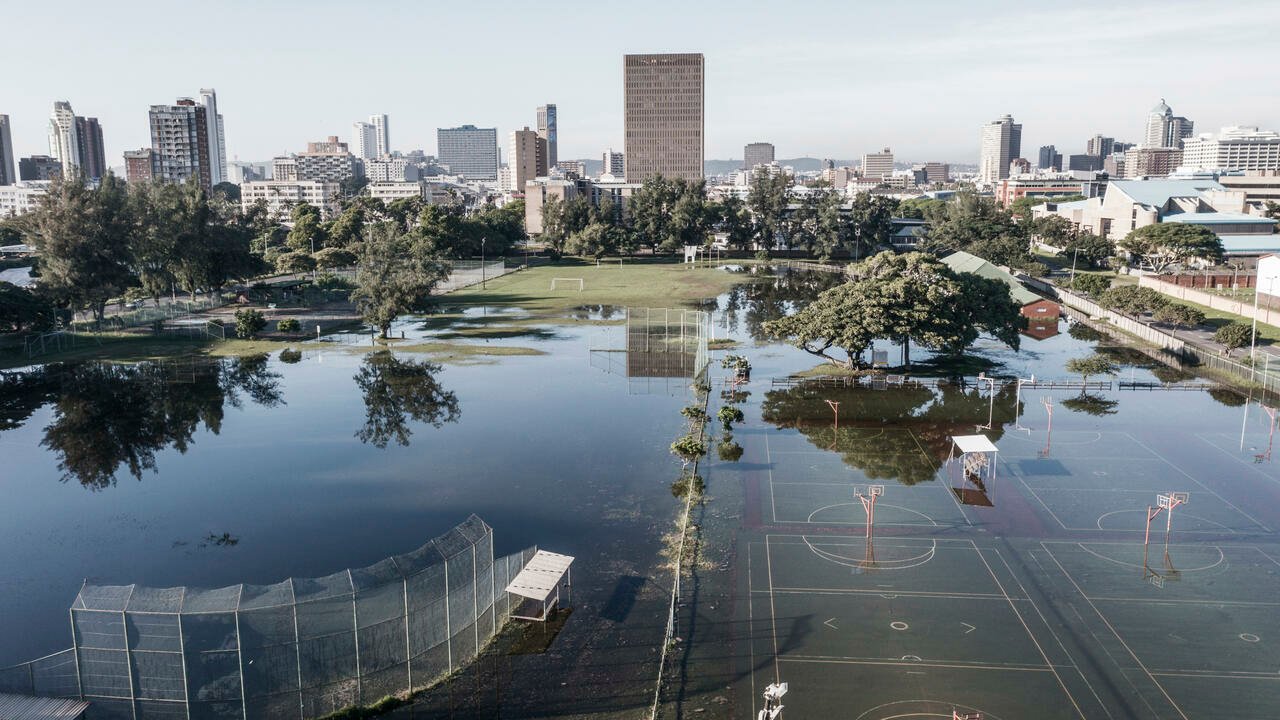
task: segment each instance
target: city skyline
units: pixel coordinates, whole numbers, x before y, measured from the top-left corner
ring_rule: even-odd
[[[608,18],[623,34],[598,33],[604,15],[568,12],[556,22],[512,3],[484,13],[494,51],[477,56],[461,38],[442,38],[425,52],[413,46],[386,49],[386,62],[370,64],[359,46],[337,41],[342,24],[324,25],[280,44],[267,38],[289,37],[301,4],[266,7],[233,1],[193,32],[171,36],[146,30],[163,22],[153,3],[132,2],[108,7],[74,1],[59,7],[22,6],[11,17],[19,27],[53,27],[69,12],[82,19],[68,30],[67,52],[51,55],[37,33],[18,33],[7,44],[15,56],[41,58],[9,82],[0,112],[11,116],[15,156],[48,154],[46,124],[54,100],[69,100],[79,113],[99,118],[106,135],[107,165],[121,167],[123,151],[148,146],[147,108],[159,98],[189,95],[198,87],[219,88],[219,112],[227,118],[227,159],[265,161],[313,137],[349,136],[352,123],[376,109],[395,118],[394,149],[435,152],[435,130],[469,123],[498,128],[500,137],[529,123],[529,110],[553,100],[559,109],[559,158],[598,158],[604,148],[623,146],[622,56],[628,53],[701,52],[706,58],[706,159],[738,159],[744,144],[767,136],[781,157],[855,158],[889,145],[903,161],[977,162],[978,127],[1009,112],[1026,127],[1024,149],[1054,144],[1065,154],[1080,153],[1095,133],[1140,143],[1146,112],[1163,97],[1203,133],[1234,125],[1280,128],[1280,108],[1268,95],[1220,81],[1230,67],[1271,66],[1280,56],[1266,30],[1280,14],[1274,3],[1244,2],[1222,7],[1196,2],[1146,3],[1122,7],[1090,2],[1063,9],[1006,8],[989,2],[968,8],[866,8],[827,3],[789,9],[784,15],[763,4],[736,5],[732,11],[659,2],[644,8],[620,8]],[[518,83],[499,83],[507,68],[529,61],[509,39],[532,30],[574,34],[582,51],[599,60]],[[479,8],[388,6],[380,13],[405,28],[423,22],[479,20]],[[466,55],[468,72],[432,75],[428,93],[388,67],[439,62]],[[263,65],[287,62],[318,66],[318,71],[289,75],[287,94],[307,112],[282,114],[271,111],[281,99],[280,75],[262,72]],[[111,62],[96,62],[104,35],[125,32],[155,37],[148,47],[109,55]],[[850,44],[817,29],[848,25],[878,28],[873,38]],[[1188,52],[1204,44],[1231,46],[1230,55]],[[1061,54],[1086,53],[1089,61],[1065,67]],[[1059,28],[1070,43],[1046,39],[1045,28]],[[307,4],[309,12],[337,8],[336,3]],[[888,97],[896,103],[868,106],[866,101]],[[723,33],[725,20],[744,32]],[[1100,69],[1109,71],[1105,84],[1096,80]],[[1074,30],[1088,27],[1087,40]]]

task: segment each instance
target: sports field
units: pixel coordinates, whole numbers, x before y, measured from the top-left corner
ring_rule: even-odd
[[[1211,411],[1214,419],[1171,432],[1167,419],[1145,425],[1059,410],[1051,418],[1039,396],[1062,401],[1069,393],[1043,391],[1002,432],[977,428],[998,447],[997,459],[979,484],[967,476],[939,437],[976,431],[968,418],[917,424],[842,416],[843,428],[820,429],[835,419],[820,404],[807,416],[744,428],[736,436],[746,449],[741,472],[746,502],[738,544],[737,613],[741,629],[735,701],[757,709],[765,685],[788,682],[784,718],[944,718],[978,712],[984,720],[1096,718],[1280,718],[1280,473],[1270,461],[1270,416],[1257,404]],[[870,534],[866,508],[856,493],[881,484]],[[846,408],[859,405],[863,390],[831,390]],[[1158,496],[1182,493],[1187,502],[1158,512]],[[1188,414],[1205,404],[1183,396]],[[931,478],[919,482],[918,464],[927,464]],[[895,481],[895,473],[918,480],[910,485]]]

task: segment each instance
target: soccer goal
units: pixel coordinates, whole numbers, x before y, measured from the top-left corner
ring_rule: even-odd
[[[577,289],[580,293],[584,288],[584,280],[581,278],[553,278],[551,281],[550,290],[555,292],[558,284],[565,284],[571,286],[575,283],[577,284]]]

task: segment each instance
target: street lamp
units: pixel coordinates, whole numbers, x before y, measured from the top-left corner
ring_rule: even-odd
[[[1074,279],[1076,272],[1076,267],[1079,249],[1077,246],[1073,253],[1073,262],[1071,271],[1070,282],[1074,288]]]
[[[486,286],[485,251],[485,245],[488,238],[482,237],[481,242],[481,263],[482,277],[482,289],[487,287]]]
[[[1257,327],[1259,307],[1260,286],[1255,281],[1255,299],[1254,303],[1251,336],[1250,364],[1251,368],[1251,382],[1254,381],[1256,374],[1256,347]],[[1275,277],[1268,278],[1268,295],[1272,295],[1274,281]]]

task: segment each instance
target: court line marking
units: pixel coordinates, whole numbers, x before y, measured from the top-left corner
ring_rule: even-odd
[[[907,429],[908,433],[924,458],[933,468],[933,475],[936,480],[939,473],[945,465],[936,463],[933,458],[926,450],[915,433]],[[950,482],[949,477],[944,476],[945,482],[938,483],[942,489],[950,499],[959,511],[966,524],[972,527],[973,523],[966,513],[963,506],[951,491]]]
[[[1105,556],[1090,549],[1082,542],[1075,544],[1081,549],[1090,554],[1102,560],[1114,563],[1123,566],[1141,570],[1147,569],[1136,563],[1132,563],[1119,560]],[[1220,546],[1213,545],[1212,548],[1218,551],[1219,557],[1216,561],[1208,565],[1192,568],[1174,568],[1181,573],[1187,573],[1198,572],[1211,569],[1225,562],[1225,554]]]
[[[831,504],[824,506],[818,508],[809,513],[804,523],[809,524],[847,524],[866,525],[865,521],[860,523],[855,522],[849,523],[850,522],[832,521],[831,523],[817,522],[813,521],[813,516],[822,511],[837,507],[854,506],[859,504],[851,501]],[[933,526],[938,527],[939,523],[930,516],[920,511],[894,504],[882,503],[883,507],[893,508],[916,514],[925,519]],[[924,525],[921,523],[894,523],[890,522],[883,524],[890,525]]]
[[[1046,665],[1050,667],[1056,680],[1082,720],[1088,720],[1079,705],[1061,677],[1053,666],[1052,662],[1018,610],[1013,600],[1004,589],[1003,585],[979,548],[974,542],[975,550],[997,586],[1005,597],[1010,607],[1044,660]]]
[[[1280,607],[1280,602],[1250,601],[1203,599],[1168,599],[1098,596],[1090,596],[1090,600],[1109,602],[1137,602],[1155,604],[1174,604],[1199,605],[1253,607]]]
[[[803,656],[786,656],[781,662],[815,663],[886,666],[930,667],[945,668],[1030,672],[1056,672],[1052,666],[1014,666],[981,664],[945,663],[932,663],[924,661],[916,661],[888,660],[882,661],[843,659],[818,656],[811,657]]]
[[[751,689],[751,697],[753,701],[757,697],[756,690],[755,676],[757,672],[754,649],[756,639],[754,631],[755,617],[754,617],[752,568],[751,553],[752,545],[756,544],[747,539],[746,546],[748,590],[747,596],[748,604],[748,636],[747,640],[750,661],[749,670]]]
[[[1085,593],[1071,574],[1058,560],[1051,550],[1042,541],[1041,546],[1080,595],[1090,606],[1115,637],[1141,670],[1145,673],[1175,711],[1185,720],[1189,720],[1186,714],[1163,686],[1155,677],[1116,629],[1109,619]],[[1139,691],[1138,695],[1142,698],[1143,694]],[[1117,668],[1121,667],[1117,662]]]
[[[1244,458],[1237,455],[1211,441],[1202,433],[1196,433],[1193,435],[1203,442],[1236,461],[1241,465],[1268,481],[1274,483],[1280,484],[1280,480],[1262,471],[1258,463],[1252,462],[1246,462]],[[1227,436],[1223,434],[1219,436]]]
[[[1228,506],[1235,510],[1266,532],[1271,534],[1273,530],[1250,515],[1231,502],[1227,500],[1214,490],[1205,485],[1199,480],[1185,471],[1180,467],[1173,463],[1128,432],[1121,432],[1130,437],[1137,444],[1154,453],[1169,466],[1212,495]]]
[[[916,597],[930,599],[953,599],[957,600],[974,599],[1004,599],[1003,595],[991,593],[951,593],[890,589],[864,589],[788,587],[773,587],[773,594],[837,594],[878,596],[891,595],[898,597]],[[1013,598],[1017,601],[1026,601],[1028,598]],[[764,590],[753,590],[753,592],[762,593],[769,592]]]
[[[771,567],[771,552],[769,546],[769,538],[767,534],[765,537],[765,547],[769,589],[770,607],[772,630],[772,638],[774,654],[775,674],[775,683],[780,682],[780,676],[779,655],[777,642],[778,636],[776,624],[777,615],[774,603],[773,585]]]
[[[1015,476],[1023,485],[1027,490],[1046,511],[1060,526],[1063,530],[1070,530],[1073,528],[1068,528],[1039,495],[1021,476],[1015,474]]]
[[[1188,677],[1235,680],[1257,680],[1280,681],[1280,677],[1273,673],[1260,673],[1252,674],[1244,672],[1220,671],[1184,671],[1172,670],[1170,671],[1153,671],[1153,674],[1165,677]]]
[[[1023,477],[1015,473],[1015,477],[1020,481],[1030,494],[1063,529],[1069,531],[1094,532],[1100,529],[1095,527],[1079,527],[1066,525]],[[1182,534],[1196,534],[1223,535],[1223,531],[1215,530],[1178,530]],[[1223,527],[1231,534],[1242,537],[1247,536],[1248,532]],[[1121,529],[1103,530],[1103,532],[1139,532],[1143,530],[1136,528],[1132,530]],[[1271,531],[1258,523],[1247,515],[1242,514],[1248,520],[1253,522],[1269,532]],[[1061,488],[1068,492],[1079,492],[1083,490],[1072,488]],[[1117,492],[1132,492],[1136,494],[1145,491],[1137,491],[1123,490]],[[1086,493],[1092,490],[1086,489]],[[1169,464],[1166,460],[1164,464]]]
[[[1059,432],[1066,433],[1073,433],[1094,435],[1092,439],[1085,441],[1062,441],[1062,445],[1086,445],[1096,443],[1102,441],[1102,433],[1098,431],[1090,431],[1078,430],[1074,431],[1068,430]],[[1030,436],[1025,437],[1015,434],[1007,435],[1005,439],[1015,439],[1027,442],[1031,442]]]
[[[1087,632],[1093,643],[1106,657],[1119,672],[1120,678],[1131,688],[1134,697],[1138,698],[1148,709],[1153,716],[1159,715],[1145,694],[1141,692],[1127,672],[1127,666],[1121,665],[1120,660],[1112,653],[1111,649],[1102,639],[1095,630],[1093,626],[1089,624],[1074,603],[1065,600],[1067,606],[1078,621],[1079,625]],[[1053,557],[1051,553],[1042,548],[1041,552]],[[1049,569],[1045,568],[1047,575]]]
[[[766,461],[768,469],[768,475],[772,513],[772,518],[775,525],[778,521],[776,507],[776,500],[774,496],[774,489],[773,466],[770,449],[769,436],[767,432],[764,436],[766,455]]]
[[[1027,596],[1028,600],[1043,624],[1058,645],[1063,654],[1070,662],[1070,666],[1084,683],[1094,697],[1098,707],[1102,708],[1109,718],[1113,717],[1109,710],[1103,702],[1092,684],[1084,674],[1075,659],[1067,649],[1059,636],[1042,612],[1038,603],[1031,599],[1025,585],[1013,570],[1010,564],[998,547],[992,548],[1006,568],[1009,575],[1018,586],[1023,595]]]
[[[865,569],[870,568],[878,570],[903,570],[918,567],[931,561],[936,553],[936,545],[931,547],[919,555],[903,559],[878,561],[872,560],[869,566],[865,557],[861,560],[840,555],[828,551],[820,550],[805,537],[801,536],[809,549],[820,558],[839,565],[855,569]],[[874,552],[874,545],[870,537],[867,544]],[[848,544],[841,547],[850,547]]]

